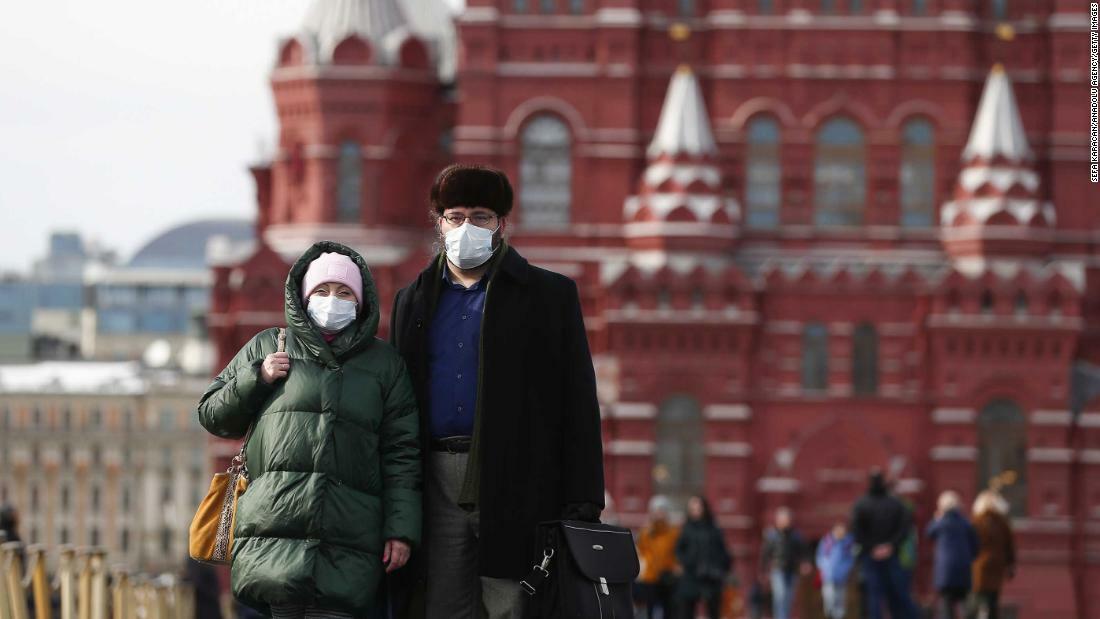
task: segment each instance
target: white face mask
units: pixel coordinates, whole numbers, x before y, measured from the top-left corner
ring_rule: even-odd
[[[450,262],[461,269],[474,269],[486,263],[493,254],[492,240],[496,230],[489,230],[472,225],[468,220],[463,225],[447,232],[445,238],[446,255]]]
[[[332,333],[342,330],[355,320],[357,306],[355,302],[341,299],[331,296],[314,295],[309,297],[307,309],[309,316],[313,321],[323,332]]]

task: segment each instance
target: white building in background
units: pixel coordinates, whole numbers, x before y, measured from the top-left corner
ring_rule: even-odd
[[[187,554],[188,524],[210,481],[205,430],[198,426],[194,408],[209,379],[173,371],[151,369],[137,362],[52,362],[0,366],[0,502],[14,505],[21,515],[21,536],[29,543],[99,546],[108,550],[109,561],[147,572],[180,569]],[[155,346],[149,357],[159,355]]]
[[[247,244],[253,237],[253,223],[243,219],[216,219],[195,221],[168,229],[149,241],[124,265],[103,265],[86,269],[83,274],[86,302],[83,312],[80,349],[83,358],[102,360],[138,360],[153,342],[166,342],[170,349],[171,365],[178,365],[178,356],[190,340],[206,340],[205,319],[209,307],[212,279],[207,260],[208,246],[228,242]]]

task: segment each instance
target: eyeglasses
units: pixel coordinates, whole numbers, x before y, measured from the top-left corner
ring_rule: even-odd
[[[477,213],[469,216],[457,213],[450,213],[441,217],[453,226],[461,226],[468,220],[474,225],[478,227],[486,227],[490,225],[496,220],[498,216],[494,214]]]

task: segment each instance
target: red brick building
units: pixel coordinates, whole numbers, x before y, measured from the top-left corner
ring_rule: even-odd
[[[270,78],[280,125],[277,155],[255,168],[260,245],[219,256],[210,329],[224,363],[255,331],[281,322],[282,284],[289,263],[314,239],[335,239],[359,249],[373,266],[383,301],[383,330],[393,293],[426,264],[434,240],[425,197],[435,172],[451,160],[488,163],[508,171],[518,191],[511,241],[532,262],[569,275],[579,283],[600,381],[609,494],[621,523],[640,525],[649,496],[706,490],[748,577],[762,531],[776,506],[791,506],[798,526],[813,538],[847,515],[871,465],[886,466],[925,524],[940,490],[955,489],[968,501],[994,477],[1005,481],[1020,548],[1020,574],[1003,595],[1022,617],[1050,619],[1100,616],[1100,567],[1100,401],[1073,423],[1067,402],[1071,362],[1078,358],[1100,361],[1100,195],[1087,176],[1087,15],[1084,3],[933,0],[472,0],[453,24],[434,0],[317,0],[299,34],[281,41]]]

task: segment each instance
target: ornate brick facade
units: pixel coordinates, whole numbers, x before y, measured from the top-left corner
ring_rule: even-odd
[[[607,487],[620,521],[639,525],[651,493],[706,490],[748,577],[771,509],[791,505],[799,527],[813,537],[846,515],[872,464],[890,469],[924,524],[940,491],[950,488],[969,498],[996,475],[1012,469],[1017,482],[1007,487],[1021,550],[1021,570],[1004,597],[1023,617],[1066,618],[1100,614],[1100,596],[1074,594],[1100,585],[1100,402],[1074,426],[1066,404],[1072,359],[1100,360],[1100,229],[1095,188],[1087,184],[1085,5],[1061,0],[1006,4],[953,0],[845,2],[706,0],[472,0],[457,21],[457,50],[438,31],[414,30],[400,19],[402,4],[389,0],[337,23],[312,16],[303,33],[282,43],[271,80],[281,125],[278,156],[255,170],[262,245],[217,267],[211,330],[224,363],[253,332],[279,321],[282,279],[289,263],[310,241],[328,237],[353,244],[373,264],[384,306],[427,260],[433,240],[425,199],[434,172],[452,158],[506,169],[518,189],[511,241],[534,263],[571,275],[580,286],[603,399]],[[450,53],[459,55],[455,82],[439,69]]]

